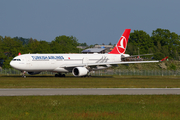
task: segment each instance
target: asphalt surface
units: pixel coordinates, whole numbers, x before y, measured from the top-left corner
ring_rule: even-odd
[[[12,88],[13,89],[0,89],[0,96],[41,96],[58,95],[169,95],[171,94],[176,95],[180,95],[180,88],[27,88],[19,89],[21,88],[16,89]]]

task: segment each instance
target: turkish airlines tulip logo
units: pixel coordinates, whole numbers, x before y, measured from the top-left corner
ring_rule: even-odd
[[[117,52],[118,50],[119,54],[123,53],[124,54],[126,49],[127,41],[125,37],[123,36],[121,36],[120,40],[116,46]]]

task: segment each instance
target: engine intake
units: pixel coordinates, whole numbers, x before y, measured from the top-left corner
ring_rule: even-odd
[[[75,76],[84,76],[88,74],[89,70],[87,68],[83,67],[75,67],[74,69],[73,67],[72,74]]]

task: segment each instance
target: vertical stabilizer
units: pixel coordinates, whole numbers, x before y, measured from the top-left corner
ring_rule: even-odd
[[[110,54],[124,54],[125,53],[128,41],[131,29],[125,29],[125,30],[118,42],[111,52],[107,53]]]

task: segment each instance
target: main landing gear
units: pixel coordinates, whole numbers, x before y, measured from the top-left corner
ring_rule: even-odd
[[[55,77],[65,77],[65,74],[57,73],[59,74],[55,74]]]

